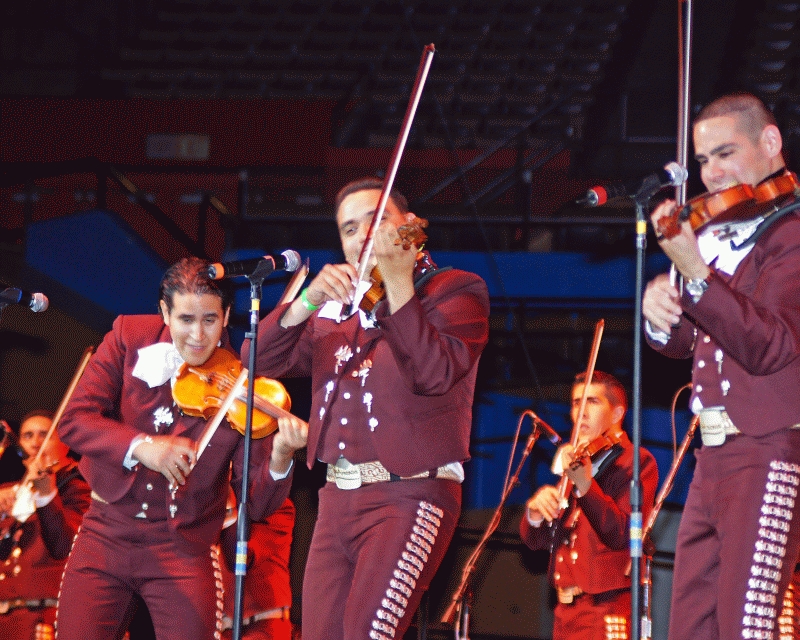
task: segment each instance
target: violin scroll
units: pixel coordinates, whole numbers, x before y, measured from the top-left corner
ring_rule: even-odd
[[[428,238],[424,231],[429,225],[429,220],[415,216],[414,220],[397,228],[399,238],[395,240],[395,245],[402,245],[403,249],[408,250],[413,244],[417,249],[421,249]]]

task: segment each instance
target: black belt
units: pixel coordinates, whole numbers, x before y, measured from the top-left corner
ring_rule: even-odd
[[[0,615],[5,614],[13,610],[20,608],[36,609],[52,607],[56,607],[58,603],[58,599],[48,598],[41,599],[17,599],[4,601],[0,601]]]

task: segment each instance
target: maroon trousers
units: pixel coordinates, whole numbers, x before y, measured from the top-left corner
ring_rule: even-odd
[[[784,594],[791,579],[800,546],[800,523],[798,491],[800,484],[800,430],[788,429],[762,438],[737,435],[718,447],[704,447],[696,453],[697,463],[678,533],[673,584],[669,640],[770,639],[776,636]]]
[[[354,490],[342,490],[329,482],[320,491],[319,512],[305,570],[302,602],[303,640],[400,639],[408,628],[421,599],[443,558],[455,530],[460,510],[461,486],[454,481],[437,479],[414,479],[364,485]]]
[[[616,638],[627,638],[629,629],[628,622],[631,611],[631,594],[629,589],[622,589],[595,595],[589,594],[582,594],[569,604],[557,603],[554,614],[553,640],[610,640]]]
[[[217,627],[217,583],[214,572],[219,568],[215,551],[200,555],[190,555],[179,550],[165,522],[154,522],[122,516],[112,506],[93,500],[85,516],[65,569],[57,615],[58,640],[111,640],[122,637],[129,621],[134,593],[138,593],[146,602],[158,640],[213,640]]]

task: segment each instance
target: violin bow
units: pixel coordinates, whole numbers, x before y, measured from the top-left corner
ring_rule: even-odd
[[[224,418],[236,400],[246,403],[245,386],[247,379],[247,369],[243,367],[235,381],[232,376],[222,373],[220,382],[227,394],[213,418],[208,423],[197,443],[197,455],[195,459],[199,459],[201,454],[205,449]],[[253,406],[276,420],[282,417],[294,417],[291,412],[255,394]]]
[[[197,444],[196,463],[199,459],[230,408],[238,398],[244,387],[248,374],[248,370],[243,367],[236,380],[231,387],[223,402],[212,419],[207,425]]]
[[[688,149],[691,71],[691,54],[693,19],[693,0],[683,0],[678,3],[678,41],[679,49],[678,62],[678,122],[676,154],[678,163],[684,168],[688,168]],[[685,179],[681,184],[675,187],[675,199],[678,210],[686,204],[686,195],[687,183]],[[680,286],[680,294],[683,288],[683,277],[678,284],[678,274],[673,262],[670,266],[670,283],[674,286]]]
[[[93,346],[89,346],[84,351],[82,358],[75,371],[68,387],[54,416],[50,427],[36,455],[29,465],[24,480],[20,483],[20,487],[27,487],[35,478],[35,476],[38,472],[38,464],[68,404],[82,376],[94,350]],[[22,517],[21,514],[15,517],[21,522],[25,522],[30,515]],[[18,500],[22,492],[18,492]],[[12,512],[16,511],[15,507]]]
[[[394,148],[386,174],[376,210],[372,220],[359,256],[357,268],[358,282],[364,281],[368,270],[369,259],[374,245],[374,232],[381,223],[388,200],[411,128],[433,58],[435,47],[432,43],[425,46],[422,55],[402,126]],[[342,319],[347,318],[353,311],[356,305],[350,304],[342,315]]]
[[[589,358],[579,410],[577,414],[577,418],[574,423],[570,443],[575,450],[580,434],[580,421],[585,409],[588,396],[588,390],[592,380],[601,341],[604,329],[604,319],[601,318],[596,324],[593,341]],[[566,495],[568,491],[569,483],[569,479],[564,472],[558,486],[559,492],[559,505],[561,510],[565,509],[567,500]]]
[[[279,301],[277,306],[294,300],[307,277],[309,273],[309,260],[307,257],[305,261],[301,266],[292,276],[283,293]]]

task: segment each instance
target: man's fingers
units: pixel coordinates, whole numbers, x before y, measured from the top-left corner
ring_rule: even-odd
[[[164,474],[172,486],[182,485],[185,484],[185,477],[177,463],[173,463],[172,466],[168,466],[165,470]]]
[[[307,443],[308,424],[298,418],[295,417],[291,418],[280,418],[278,424],[279,424],[278,445],[294,451],[305,447]]]
[[[191,469],[191,466],[189,462],[187,457],[181,456],[175,463],[174,465],[178,472],[183,475],[188,475]]]
[[[347,269],[342,265],[326,265],[314,281],[313,280],[306,295],[311,296],[311,300],[314,304],[323,303],[329,300],[345,304],[350,302],[354,291],[353,279]]]
[[[545,519],[546,521],[551,522],[554,518],[556,513],[555,509],[551,504],[544,504],[540,505],[539,511]]]
[[[182,464],[182,468],[190,469],[192,464],[196,463],[196,451],[193,446],[181,445],[175,448],[179,454],[178,459]]]

